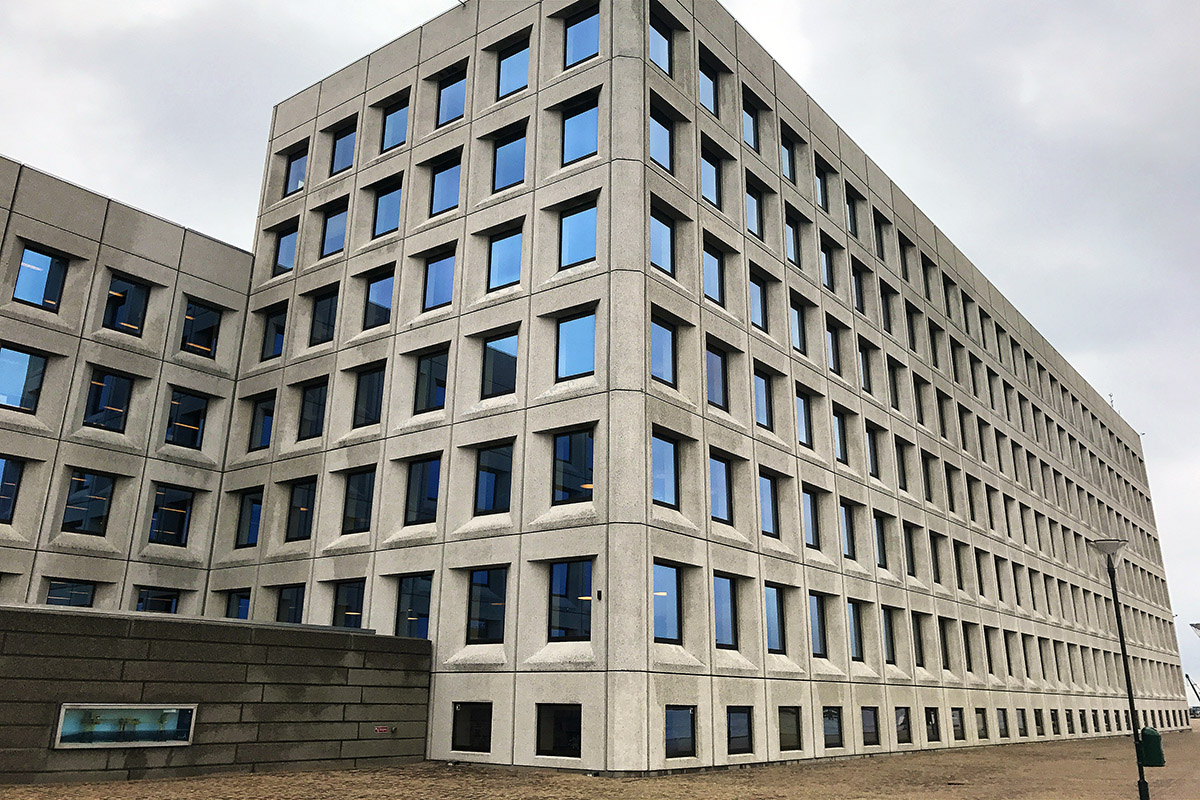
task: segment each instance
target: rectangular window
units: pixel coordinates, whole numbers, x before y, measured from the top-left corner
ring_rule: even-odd
[[[590,9],[568,19],[565,26],[565,57],[564,68],[568,68],[595,56],[599,53],[599,9]]]
[[[283,196],[286,197],[304,188],[307,160],[307,151],[305,150],[288,155],[285,173],[285,183]]]
[[[550,565],[549,627],[548,634],[549,641],[586,641],[590,639],[592,590],[592,562],[587,560],[554,563]]]
[[[367,469],[347,473],[345,477],[345,492],[341,530],[343,534],[364,532],[370,530],[372,513],[376,470],[373,466]]]
[[[375,190],[375,207],[373,229],[373,237],[379,237],[398,230],[400,225],[402,193],[402,187],[399,182],[388,182]]]
[[[818,506],[816,491],[806,486],[802,490],[802,518],[804,529],[805,545],[812,548],[820,548],[820,540]]]
[[[694,757],[696,753],[695,720],[696,706],[683,706],[667,705],[665,709],[665,758]]]
[[[923,616],[917,612],[912,612],[911,615],[914,663],[916,667],[924,668],[926,665],[924,645],[924,631]]]
[[[334,605],[332,626],[357,629],[362,627],[365,586],[365,579],[335,582]]]
[[[815,180],[815,198],[818,206],[826,212],[830,211],[829,182],[829,172],[822,162],[818,160],[816,164],[814,176]]]
[[[648,145],[650,159],[661,166],[669,173],[673,171],[673,122],[668,116],[657,109],[652,107],[649,117],[649,128]]]
[[[436,215],[457,208],[459,204],[461,165],[460,156],[454,155],[448,160],[442,160],[432,166],[430,216]]]
[[[402,144],[407,140],[409,102],[406,96],[405,98],[384,108],[383,115],[383,133],[381,147],[381,152],[385,152]]]
[[[858,209],[859,199],[847,187],[846,196],[846,210],[847,230],[851,236],[859,238]]]
[[[348,169],[353,165],[356,135],[355,128],[351,127],[338,132],[333,135],[332,155],[330,171],[331,176],[335,175]]]
[[[258,542],[263,506],[263,490],[261,486],[251,490],[244,491],[241,495],[238,522],[234,547],[241,548],[256,546]]]
[[[796,396],[796,414],[798,433],[798,441],[802,446],[813,448],[812,431],[811,397],[806,393],[798,389]]]
[[[718,101],[719,71],[713,64],[702,57],[699,63],[698,79],[699,85],[698,92],[700,105],[718,117]]]
[[[222,314],[219,309],[189,298],[186,303],[184,323],[180,350],[215,360],[220,323]]]
[[[46,605],[77,607],[93,607],[96,584],[91,582],[79,581],[67,579],[50,579],[46,600]]]
[[[438,86],[437,128],[463,117],[465,110],[466,70],[460,69],[440,79]]]
[[[731,503],[732,489],[731,466],[728,460],[715,455],[710,455],[709,463],[710,481],[710,515],[713,520],[732,525],[732,512]]]
[[[763,372],[757,371],[753,375],[755,421],[758,426],[768,430],[773,430],[773,410],[772,381],[770,376]]]
[[[194,494],[192,490],[181,487],[164,484],[154,484],[154,501],[148,541],[152,543],[183,547],[187,544]]]
[[[498,54],[498,71],[497,100],[502,99],[527,87],[529,75],[529,43],[527,39],[507,47]]]
[[[470,571],[468,622],[466,644],[502,643],[504,639],[506,592],[508,567],[493,567]]]
[[[758,110],[750,103],[743,101],[742,126],[743,139],[746,144],[755,151],[759,152]]]
[[[356,375],[356,388],[352,420],[352,429],[380,423],[381,419],[385,372],[385,366],[381,364],[360,370]]]
[[[989,736],[987,721],[986,709],[977,707],[975,710],[977,733],[978,740],[987,740]],[[1053,722],[1057,728],[1057,712],[1053,710],[1052,715]]]
[[[582,708],[581,704],[549,704],[537,703],[536,755],[569,758],[580,758],[581,754]]]
[[[560,248],[559,269],[564,269],[595,260],[597,256],[597,209],[595,203],[591,205],[562,212],[560,216]]]
[[[675,386],[675,326],[657,317],[652,317],[650,328],[650,373],[652,378],[671,386]]]
[[[859,601],[849,600],[847,606],[848,633],[851,657],[853,661],[861,662],[865,661],[863,626],[863,603]]]
[[[411,525],[429,523],[436,521],[441,467],[441,456],[432,457],[410,461],[408,467],[404,524]]]
[[[672,29],[657,16],[652,15],[649,24],[649,45],[648,49],[650,61],[664,71],[668,76],[672,75]]]
[[[496,140],[494,144],[493,173],[492,191],[497,192],[523,182],[525,177],[526,143],[526,136],[524,128]]]
[[[447,306],[452,302],[455,264],[455,255],[451,253],[443,256],[433,257],[426,260],[425,276],[422,311],[427,311]]]
[[[557,360],[556,380],[560,381],[594,374],[595,358],[595,313],[589,313],[560,319],[557,325]]]
[[[727,753],[731,755],[753,753],[752,732],[752,707],[746,706],[728,706],[727,711]]]
[[[747,231],[760,240],[763,236],[763,201],[762,192],[756,187],[747,185],[745,197]]]
[[[477,454],[477,469],[474,514],[482,515],[508,512],[510,507],[511,486],[513,466],[513,445],[509,443],[478,449]]]
[[[333,288],[311,295],[312,316],[310,326],[309,346],[314,346],[332,341],[335,337],[338,299],[338,290],[336,284]]]
[[[520,281],[522,249],[522,230],[495,235],[489,240],[488,292],[516,284]]]
[[[871,346],[866,342],[860,340],[858,351],[858,360],[860,383],[862,390],[868,394],[872,394],[873,390],[872,385],[871,362]]]
[[[780,538],[778,523],[779,518],[776,485],[776,477],[760,472],[759,481],[760,530],[763,535],[773,538]]]
[[[264,323],[263,336],[260,351],[260,361],[265,361],[278,357],[282,354],[286,340],[287,303],[281,303],[261,311]]]
[[[710,344],[706,350],[706,392],[708,404],[728,411],[728,401],[726,369],[726,354]]]
[[[208,398],[173,388],[171,395],[165,440],[168,443],[183,447],[194,449],[201,449],[208,404]]]
[[[868,460],[868,474],[877,479],[881,477],[878,442],[881,434],[879,430],[873,427],[869,426],[865,428],[865,437]]]
[[[23,472],[24,461],[0,454],[0,523],[7,524],[12,524],[14,512]]]
[[[119,275],[114,274],[109,285],[102,325],[108,329],[138,337],[142,336],[150,291],[147,285]]]
[[[580,104],[573,104],[563,111],[562,132],[562,165],[566,166],[598,153],[599,133],[598,98],[592,97]]]
[[[771,584],[765,584],[764,592],[765,606],[765,618],[768,653],[781,654],[786,653],[786,637],[784,623],[785,618],[784,607],[784,591],[781,587]]]
[[[1008,721],[1007,709],[1003,708],[996,709],[997,721],[997,729],[999,738],[1010,738],[1010,731]]]
[[[840,376],[842,372],[840,345],[840,339],[841,329],[831,321],[827,325],[826,331],[827,359],[829,370],[833,373]]]
[[[554,439],[553,484],[552,505],[556,505],[591,501],[593,497],[593,430],[586,430],[557,434]]]
[[[823,711],[823,722],[824,744],[826,749],[844,747],[842,721],[842,708],[835,706],[824,706]]]
[[[347,226],[348,210],[344,204],[324,211],[324,219],[320,257],[323,258],[343,251],[345,247]]]
[[[384,273],[376,273],[368,277],[366,286],[363,325],[364,330],[388,324],[390,320],[393,303],[394,273],[390,271]]]
[[[911,707],[895,707],[896,729],[897,744],[911,744],[913,740],[912,738]]]
[[[701,191],[703,199],[707,201],[716,208],[721,209],[721,201],[720,158],[708,150],[701,150]]]
[[[403,576],[399,578],[395,635],[423,639],[427,639],[428,635],[433,573],[423,573]]]
[[[926,740],[931,743],[941,741],[940,729],[939,710],[937,707],[925,707],[925,716]]]
[[[850,503],[843,501],[839,503],[839,522],[842,539],[842,550],[845,557],[851,559],[856,559],[856,540],[854,528],[854,514],[853,507]]]
[[[800,235],[800,223],[794,218],[789,216],[785,220],[784,226],[785,244],[785,256],[788,262],[798,267],[801,263],[801,255],[802,247]]]
[[[750,298],[750,318],[752,325],[766,332],[769,328],[768,324],[767,283],[765,279],[753,275],[749,278]]]
[[[488,753],[491,747],[492,702],[473,702],[469,703],[457,702],[453,706],[451,751]]]
[[[305,597],[305,584],[279,586],[276,621],[285,623],[300,624],[302,620],[303,609]]]
[[[964,718],[964,709],[960,707],[951,707],[952,734],[955,741],[966,741],[966,734]]]
[[[114,476],[103,473],[74,470],[70,479],[61,527],[63,531],[99,536],[105,535],[115,482]],[[6,459],[5,480],[7,489],[8,464],[18,464],[17,479],[19,481],[20,463]],[[15,501],[15,484],[11,489]]]
[[[250,611],[251,590],[247,588],[232,590],[226,592],[226,608],[225,617],[232,619],[248,619]]]
[[[682,644],[682,608],[681,604],[682,584],[682,575],[678,567],[655,562],[653,566],[653,596],[654,642],[677,644]]]
[[[286,542],[305,540],[311,539],[313,523],[315,517],[316,477],[294,481],[289,486],[289,503],[285,537]]]
[[[802,748],[801,725],[801,709],[797,706],[780,706],[778,710],[779,728],[779,749],[784,752],[797,751]]]
[[[321,436],[323,432],[327,391],[327,379],[318,382],[306,385],[301,388],[300,414],[298,427],[297,440],[300,441]]]
[[[652,438],[652,498],[654,503],[678,509],[678,458],[676,441],[655,434]]]
[[[794,140],[788,135],[781,130],[780,137],[780,157],[781,175],[792,183],[796,183],[795,157],[796,147]]]
[[[124,432],[128,413],[133,382],[130,377],[117,373],[95,369],[91,376],[82,425],[118,432]]]
[[[811,646],[813,658],[828,658],[828,653],[825,620],[825,596],[810,592],[809,599]]]
[[[68,261],[64,258],[30,248],[24,247],[13,295],[13,300],[57,313],[61,299]]]
[[[896,665],[897,659],[895,640],[895,621],[896,609],[887,607],[882,607],[882,626],[884,654],[885,664]]]
[[[819,250],[819,265],[821,282],[824,287],[831,291],[836,291],[835,274],[835,263],[832,245],[825,241],[822,241]]]
[[[832,414],[833,426],[834,452],[836,460],[841,463],[845,464],[849,464],[849,459],[847,435],[847,427],[846,412],[839,410],[834,410]]]
[[[709,245],[705,245],[703,252],[703,282],[705,296],[719,305],[724,306],[724,254]]]
[[[140,612],[167,613],[173,614],[177,612],[180,595],[179,590],[153,587],[139,587],[136,610]]]
[[[878,707],[865,706],[861,708],[862,730],[863,742],[864,746],[877,746],[881,743],[880,739]]]
[[[887,544],[887,518],[884,514],[876,512],[873,516],[873,526],[876,560],[876,565],[881,569],[888,569]]]
[[[481,399],[515,393],[516,384],[518,341],[518,335],[514,333],[495,337],[485,340],[483,344],[483,370],[481,382]]]
[[[651,210],[649,235],[650,241],[650,263],[673,277],[675,273],[674,250],[674,221],[655,209]]]

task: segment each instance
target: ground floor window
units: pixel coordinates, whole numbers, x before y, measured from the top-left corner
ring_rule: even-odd
[[[537,704],[537,755],[578,758],[581,754],[581,704]]]
[[[731,755],[749,753],[753,752],[752,732],[752,708],[748,706],[728,706],[727,711],[727,752]]]
[[[491,742],[492,703],[488,702],[460,702],[454,704],[452,726],[451,750],[470,752],[490,752]]]
[[[695,706],[677,706],[667,705],[665,712],[665,754],[667,758],[688,757],[695,756],[696,752],[695,733]]]
[[[801,711],[799,706],[780,706],[779,711],[779,732],[780,742],[779,746],[781,751],[793,751],[800,750],[802,746],[801,729]]]

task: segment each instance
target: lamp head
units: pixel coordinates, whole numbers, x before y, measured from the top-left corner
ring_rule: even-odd
[[[1128,540],[1120,539],[1099,539],[1092,540],[1088,543],[1103,554],[1110,557],[1116,557],[1125,546]]]

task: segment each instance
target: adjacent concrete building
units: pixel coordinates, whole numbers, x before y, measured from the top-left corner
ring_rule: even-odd
[[[4,169],[4,296],[27,295],[0,306],[4,341],[51,356],[36,413],[15,403],[5,363],[4,453],[21,486],[1,535],[0,598],[31,604],[86,596],[95,606],[361,627],[434,640],[428,757],[625,773],[1129,731],[1109,593],[1088,539],[1128,538],[1122,573],[1139,705],[1159,727],[1184,727],[1186,703],[1140,443],[1136,434],[717,2],[710,0],[469,0],[275,107],[253,257],[11,165]],[[154,283],[143,337],[106,328],[112,274]],[[21,252],[66,260],[62,307],[29,303]],[[131,374],[125,431],[94,423],[121,408],[122,391],[94,378],[103,366]],[[106,494],[69,488],[86,469],[115,475]]]

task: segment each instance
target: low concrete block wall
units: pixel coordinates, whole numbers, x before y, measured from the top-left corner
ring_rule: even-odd
[[[424,759],[431,656],[429,641],[318,627],[22,607],[0,607],[0,783],[162,777],[224,771],[372,767]],[[62,703],[197,704],[191,745],[55,750],[55,737]]]

